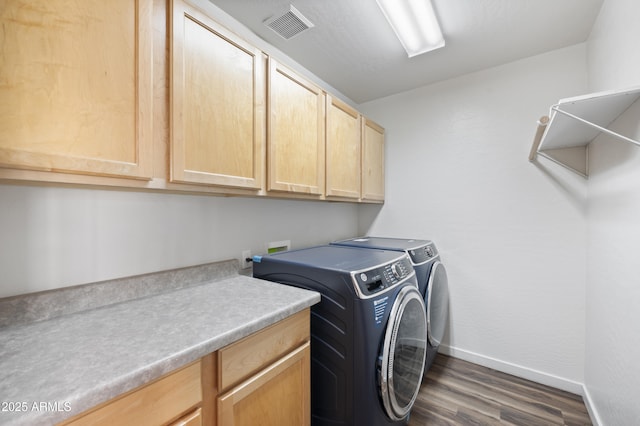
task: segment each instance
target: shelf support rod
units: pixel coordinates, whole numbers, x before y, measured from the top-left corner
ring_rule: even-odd
[[[640,146],[640,142],[610,130],[604,127],[598,125],[582,118],[567,112],[560,109],[558,104],[551,107],[552,110],[567,116],[588,125],[608,134],[631,143],[637,146]]]
[[[537,123],[538,125],[530,153],[529,158],[530,162],[534,161],[538,153],[538,149],[540,144],[547,125],[549,121],[549,116],[544,116],[539,119]]]

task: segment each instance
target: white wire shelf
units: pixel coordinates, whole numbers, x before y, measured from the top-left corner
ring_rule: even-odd
[[[640,98],[640,87],[621,90],[603,92],[576,97],[563,99],[551,107],[549,117],[542,117],[538,122],[538,127],[529,158],[533,162],[538,154],[543,156],[585,177],[588,177],[587,160],[587,145],[599,135],[605,133],[640,147],[640,142],[636,140],[609,129],[610,125],[634,103]]]

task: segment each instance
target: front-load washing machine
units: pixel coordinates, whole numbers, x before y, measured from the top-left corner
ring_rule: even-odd
[[[253,277],[321,292],[321,302],[311,307],[311,416],[313,425],[375,426],[402,425],[406,424],[420,387],[426,356],[427,340],[425,307],[409,257],[404,253],[380,250],[365,250],[348,247],[326,245],[253,257]]]
[[[427,315],[427,329],[428,339],[427,360],[425,366],[425,372],[429,369],[435,358],[439,346],[444,336],[448,320],[448,311],[449,295],[447,274],[435,244],[429,240],[407,239],[376,237],[359,237],[330,243],[336,245],[373,249],[379,249],[406,252],[410,257],[412,265],[415,270],[420,290],[424,298]]]

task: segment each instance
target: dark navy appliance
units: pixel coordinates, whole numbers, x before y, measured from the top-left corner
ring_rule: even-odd
[[[425,307],[409,257],[404,253],[327,245],[254,257],[253,266],[254,277],[321,292],[321,302],[311,307],[311,416],[313,425],[375,426],[406,425],[420,386],[426,357],[427,340]]]
[[[411,262],[416,274],[421,294],[424,298],[427,316],[427,329],[428,339],[427,360],[425,366],[425,374],[433,363],[439,346],[444,336],[448,320],[448,307],[449,295],[447,274],[435,244],[429,240],[371,237],[367,236],[334,242],[332,244],[337,245],[373,249],[380,249],[404,252],[410,256]]]

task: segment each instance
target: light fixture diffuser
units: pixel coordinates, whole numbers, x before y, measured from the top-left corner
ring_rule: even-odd
[[[433,50],[443,47],[445,43],[443,36],[432,5],[431,0],[376,0],[383,13],[393,29],[407,53],[409,57],[411,57]]]

